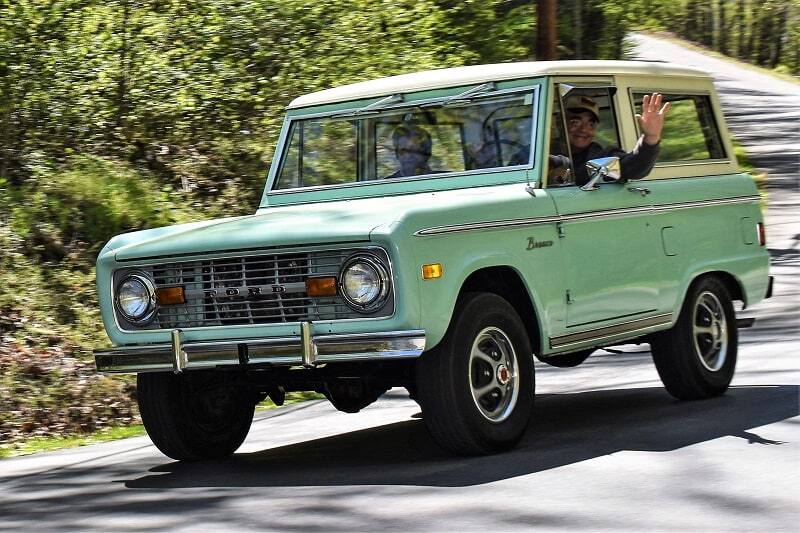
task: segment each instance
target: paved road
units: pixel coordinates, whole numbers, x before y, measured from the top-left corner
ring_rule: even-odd
[[[770,172],[769,244],[777,278],[775,298],[745,313],[759,318],[758,326],[742,333],[739,369],[730,393],[713,401],[676,403],[663,391],[645,346],[623,346],[623,353],[601,352],[576,369],[557,369],[538,365],[536,421],[516,451],[495,457],[458,459],[446,456],[430,442],[421,421],[413,417],[419,408],[397,391],[355,416],[337,412],[324,402],[310,402],[259,415],[245,444],[233,459],[200,465],[183,465],[161,457],[145,437],[0,462],[0,529],[199,530],[227,529],[316,530],[493,530],[542,529],[795,530],[800,522],[800,425],[798,360],[800,323],[800,194],[797,181],[800,171],[800,91],[795,87],[649,38],[637,37],[637,52],[644,58],[664,58],[714,71],[731,125],[760,167]]]

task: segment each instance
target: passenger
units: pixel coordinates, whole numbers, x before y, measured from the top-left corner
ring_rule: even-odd
[[[636,115],[642,134],[631,152],[626,152],[616,147],[605,149],[594,140],[599,122],[599,105],[591,98],[584,95],[573,95],[568,97],[565,103],[567,118],[567,134],[572,154],[572,166],[576,185],[588,184],[589,178],[585,165],[588,160],[605,157],[620,157],[622,179],[626,181],[643,178],[651,171],[657,159],[664,121],[670,107],[670,102],[662,104],[662,95],[657,93],[643,96],[642,113]],[[566,158],[558,155],[550,156],[550,168],[562,165]]]
[[[392,138],[395,154],[400,167],[396,172],[385,177],[385,179],[414,176],[435,173],[428,164],[432,151],[432,137],[425,129],[413,124],[401,124],[393,130]]]

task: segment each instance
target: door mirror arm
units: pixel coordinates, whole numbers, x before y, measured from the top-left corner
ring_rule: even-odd
[[[605,182],[621,182],[621,169],[619,157],[604,157],[590,160],[586,162],[586,168],[590,178],[589,182],[582,186],[580,190],[589,191],[598,189],[597,183],[601,180]]]

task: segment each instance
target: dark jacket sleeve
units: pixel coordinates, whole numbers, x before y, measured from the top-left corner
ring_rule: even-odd
[[[655,165],[659,152],[660,144],[650,145],[644,142],[644,137],[641,136],[633,150],[627,153],[620,149],[611,150],[608,155],[620,158],[621,172],[623,180],[637,180],[647,176]]]

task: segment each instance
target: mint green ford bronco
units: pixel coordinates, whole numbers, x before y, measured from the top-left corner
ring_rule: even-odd
[[[647,341],[666,391],[682,400],[722,395],[733,377],[737,356],[737,329],[749,321],[735,316],[734,300],[747,307],[772,293],[759,195],[750,176],[740,173],[711,78],[701,71],[664,63],[579,61],[486,65],[415,73],[349,85],[298,97],[289,106],[261,202],[256,214],[122,234],[109,241],[97,259],[97,284],[104,325],[114,347],[94,352],[100,372],[138,373],[138,400],[144,425],[157,448],[172,458],[188,461],[232,455],[248,434],[256,404],[268,397],[279,405],[289,391],[319,391],[339,410],[356,413],[393,387],[404,387],[421,406],[425,424],[436,443],[457,454],[486,454],[510,448],[522,437],[531,417],[535,391],[534,358],[557,367],[580,365],[597,347]],[[639,114],[656,99],[670,104],[659,142],[650,146]]]

